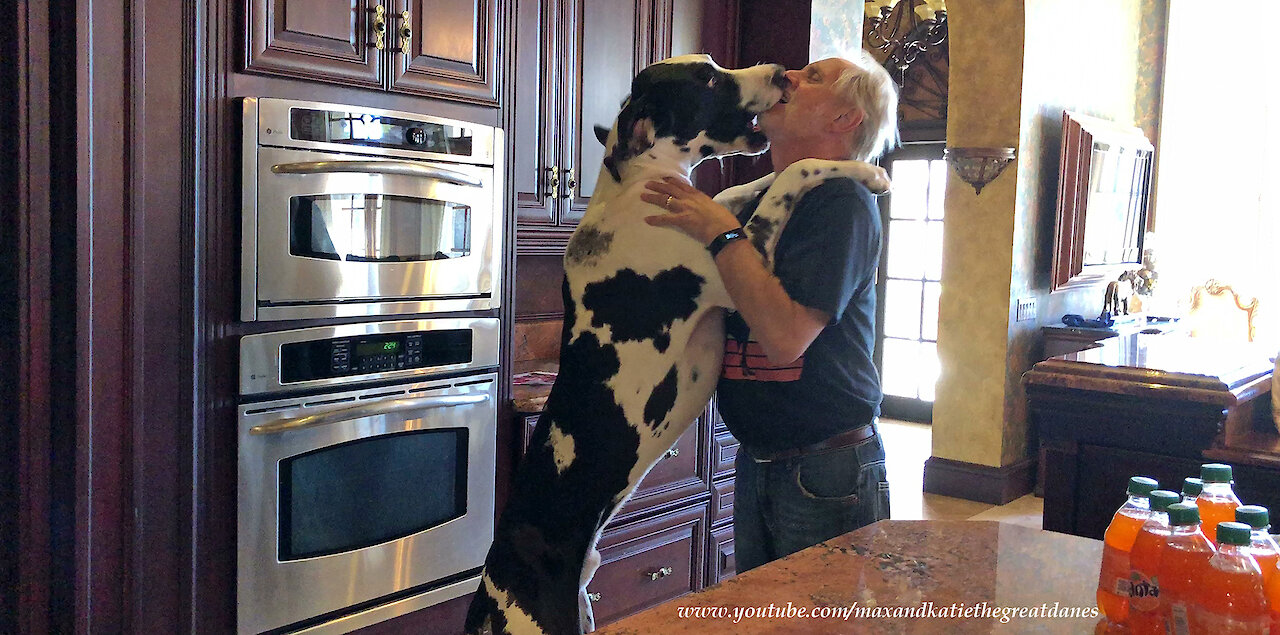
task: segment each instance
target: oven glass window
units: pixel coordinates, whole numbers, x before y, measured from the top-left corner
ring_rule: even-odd
[[[378,194],[324,194],[290,197],[290,253],[295,256],[361,262],[397,262],[437,260],[463,257],[471,254],[471,208],[465,205],[437,200]]]
[[[465,515],[466,507],[467,429],[451,428],[384,435],[328,447],[282,460],[279,472],[279,559],[286,561],[350,551],[404,537]]]

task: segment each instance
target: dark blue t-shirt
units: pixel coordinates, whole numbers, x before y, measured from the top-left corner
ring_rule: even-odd
[[[868,423],[877,415],[882,396],[879,378],[873,359],[876,309],[875,274],[881,247],[881,226],[878,209],[868,188],[851,179],[837,177],[814,188],[801,198],[783,231],[776,250],[774,272],[793,301],[832,314],[832,322],[825,327],[798,361],[778,367],[771,366],[759,344],[751,340],[748,326],[738,313],[728,314],[725,363],[718,387],[718,407],[728,428],[749,451],[774,452],[806,446]],[[739,212],[740,220],[746,221],[758,205],[759,199]]]

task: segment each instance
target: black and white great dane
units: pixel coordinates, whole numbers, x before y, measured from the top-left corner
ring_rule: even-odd
[[[761,153],[768,142],[754,126],[754,117],[783,98],[787,82],[779,65],[764,65],[738,70],[721,69],[706,55],[688,55],[657,62],[639,73],[612,129],[605,138],[605,160],[591,202],[565,253],[565,313],[558,375],[516,475],[466,621],[467,633],[576,635],[594,629],[586,588],[601,560],[595,547],[602,529],[650,469],[702,411],[716,386],[724,350],[723,309],[732,306],[707,248],[682,233],[648,225],[643,218],[663,211],[639,198],[647,181],[672,176],[687,180],[693,167],[707,157]],[[853,177],[878,193],[889,189],[885,172],[872,164],[810,160],[795,163],[780,175],[723,191],[715,200],[735,211],[766,187],[770,189],[745,227],[750,241],[769,259],[793,205],[810,188],[830,178]]]

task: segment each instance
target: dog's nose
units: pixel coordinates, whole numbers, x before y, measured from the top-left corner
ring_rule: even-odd
[[[790,80],[787,78],[785,68],[780,65],[774,65],[774,72],[771,79],[772,84],[777,87],[784,90],[790,87]]]

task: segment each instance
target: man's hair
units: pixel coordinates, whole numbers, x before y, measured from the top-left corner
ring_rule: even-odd
[[[873,161],[898,144],[897,114],[898,100],[897,88],[888,72],[864,49],[858,58],[849,60],[855,68],[846,69],[833,84],[834,91],[852,105],[864,111],[864,119],[855,131],[852,146],[852,160]]]

